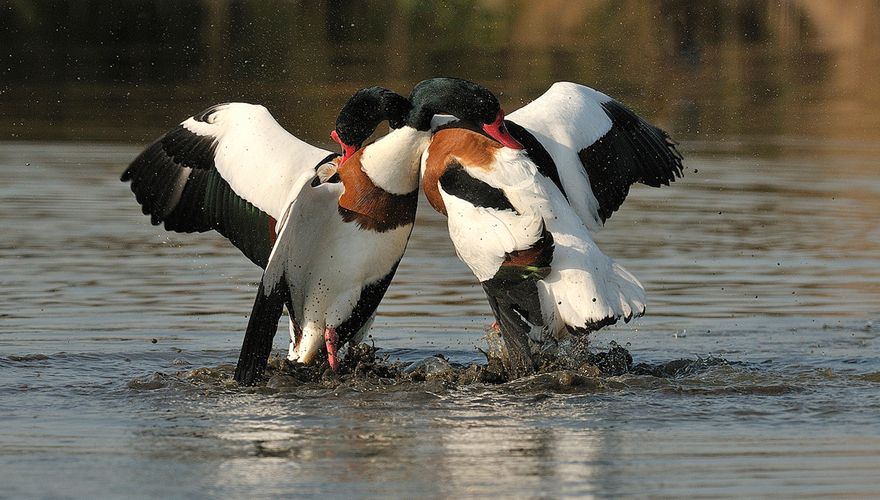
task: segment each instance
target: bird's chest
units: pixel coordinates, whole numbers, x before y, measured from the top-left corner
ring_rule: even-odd
[[[291,254],[287,267],[290,271],[289,281],[296,283],[292,291],[294,305],[298,311],[308,308],[321,311],[335,303],[346,303],[356,299],[364,285],[380,280],[390,272],[402,257],[413,225],[407,224],[381,233],[360,228],[357,224],[341,222],[315,236],[309,244],[317,249],[306,254]]]
[[[488,172],[492,171],[500,145],[492,140],[470,130],[458,128],[449,128],[437,132],[434,136],[425,156],[422,167],[422,188],[428,201],[435,210],[444,215],[448,215],[448,211],[441,194],[441,179],[451,167],[481,170]]]
[[[403,194],[390,193],[375,185],[369,177],[357,164],[351,165],[345,164],[339,169],[340,179],[344,187],[343,193],[340,197],[338,210],[340,216],[345,223],[354,223],[360,230],[382,233],[414,223],[417,202],[418,190]]]

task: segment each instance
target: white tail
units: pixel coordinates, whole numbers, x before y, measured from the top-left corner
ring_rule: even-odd
[[[557,244],[552,273],[539,283],[542,311],[550,332],[554,332],[558,340],[563,338],[572,330],[587,333],[617,322],[622,319],[626,322],[644,314],[646,301],[644,288],[632,274],[599,251],[595,245],[589,245],[586,252]]]

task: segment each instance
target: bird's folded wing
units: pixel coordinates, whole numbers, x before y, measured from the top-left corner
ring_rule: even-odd
[[[546,193],[540,190],[540,180],[535,177],[534,169],[519,160],[499,164],[498,169],[490,173],[478,168],[468,168],[455,164],[449,166],[439,180],[441,194],[447,210],[449,231],[459,257],[467,264],[481,282],[493,278],[503,265],[521,252],[529,250],[546,235],[541,209]]]
[[[312,185],[313,175],[309,172],[304,172],[293,182],[288,208],[280,215],[278,235],[267,261],[259,286],[245,335],[234,379],[243,385],[251,385],[259,379],[265,369],[283,306],[292,309],[291,293],[304,272],[312,272],[308,264],[309,254],[323,251],[319,237],[322,231],[328,231],[337,209],[337,201],[342,189],[340,183]]]

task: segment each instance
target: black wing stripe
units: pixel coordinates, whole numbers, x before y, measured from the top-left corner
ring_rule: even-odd
[[[209,171],[192,169],[187,176],[178,203],[168,215],[163,220],[166,229],[178,232],[202,232],[214,229],[209,219],[204,213],[202,208],[207,189],[208,180],[212,177]]]
[[[536,166],[539,173],[549,178],[560,190],[567,200],[567,195],[559,176],[557,166],[544,146],[533,134],[523,127],[509,120],[505,120],[505,125],[509,133],[519,142],[523,145],[528,156]],[[480,134],[495,141],[492,137],[479,127],[469,121],[453,120],[434,129],[434,133],[447,129],[466,129]]]
[[[459,162],[451,162],[439,179],[440,185],[444,192],[464,200],[475,206],[503,210],[516,211],[503,191],[471,176]]]
[[[536,165],[538,172],[550,179],[559,189],[566,198],[568,198],[565,190],[560,179],[556,164],[542,143],[537,140],[534,135],[523,127],[509,120],[505,120],[505,124],[510,134],[525,147],[526,152],[530,158]]]
[[[205,184],[199,205],[191,207],[196,217],[187,219],[172,217],[167,219],[182,227],[195,220],[218,232],[227,238],[249,258],[259,266],[264,267],[271,252],[274,233],[271,227],[274,223],[268,215],[237,195],[215,169],[207,172],[193,172],[193,174],[205,176]]]
[[[274,219],[237,194],[216,169],[214,159],[217,146],[217,138],[197,134],[180,125],[152,144],[134,160],[122,175],[121,181],[131,181],[131,188],[142,207],[143,213],[151,216],[151,222],[155,225],[164,224],[166,229],[178,232],[201,232],[216,230],[228,239],[258,266],[265,267],[274,239]],[[210,108],[198,116],[203,119],[208,118],[214,109]]]
[[[195,168],[210,169],[215,168],[214,159],[217,143],[215,137],[199,135],[180,125],[169,133],[162,139],[163,149],[177,164],[189,165]]]
[[[646,122],[633,112],[616,101],[612,100],[600,104],[612,122],[611,130],[578,154],[588,175],[593,193],[599,203],[599,215],[604,223],[620,206],[628,194],[630,186],[637,182],[656,187],[667,185],[683,174],[682,157],[666,132]]]

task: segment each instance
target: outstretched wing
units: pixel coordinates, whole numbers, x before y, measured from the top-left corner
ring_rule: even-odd
[[[305,172],[312,171],[337,155],[303,142],[283,129],[263,106],[240,103],[228,103],[214,106],[186,120],[153,143],[132,162],[122,175],[121,181],[131,181],[131,189],[154,225],[164,224],[166,229],[179,232],[200,232],[216,230],[225,236],[250,259],[261,267],[265,266],[275,238],[275,222],[286,208],[296,179]]]
[[[542,173],[556,183],[585,224],[593,231],[599,230],[604,223],[622,204],[632,184],[641,183],[655,187],[668,184],[682,175],[682,157],[666,132],[652,125],[611,97],[585,86],[567,82],[557,82],[540,97],[509,115],[508,129],[524,145]]]

